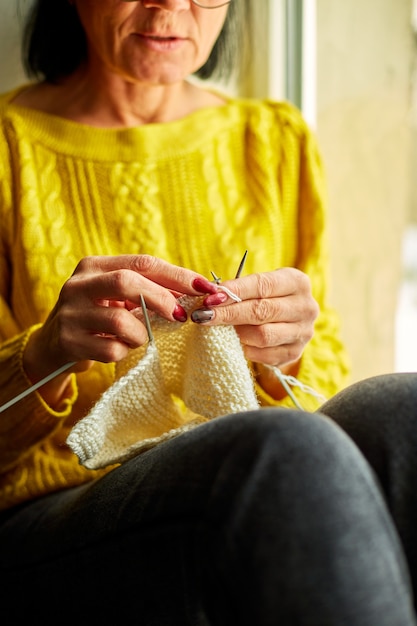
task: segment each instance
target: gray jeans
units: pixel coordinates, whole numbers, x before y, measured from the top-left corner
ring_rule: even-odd
[[[132,459],[96,482],[49,496],[5,513],[0,519],[1,620],[8,625],[25,618],[36,624],[87,624],[155,626],[416,626],[411,579],[417,581],[417,375],[402,374],[370,379],[349,388],[324,405],[318,414],[273,408],[218,418]]]

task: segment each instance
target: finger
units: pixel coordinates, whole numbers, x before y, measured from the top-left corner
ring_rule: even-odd
[[[191,317],[194,322],[221,325],[231,325],[236,326],[249,325],[256,326],[281,322],[288,323],[311,323],[317,318],[318,308],[316,302],[310,297],[290,296],[277,298],[244,300],[241,302],[223,306],[211,307],[204,307],[193,312]]]
[[[261,363],[277,367],[282,367],[296,362],[301,358],[303,351],[303,347],[296,344],[290,344],[268,349],[261,349],[250,347],[244,347],[244,353],[247,360],[253,362]]]
[[[117,362],[126,357],[131,347],[117,338],[104,335],[84,333],[80,336],[81,342],[76,342],[72,348],[75,362],[85,359],[87,354],[92,360],[107,363]]]
[[[77,278],[70,278],[61,290],[61,303],[66,303],[73,307],[75,302],[78,309],[92,308],[92,305],[111,308],[132,309],[140,305],[140,295],[143,296],[148,307],[161,315],[170,319],[178,319],[175,314],[178,304],[174,295],[167,289],[130,270],[117,270],[103,273],[98,276],[93,274]]]
[[[313,337],[313,327],[297,323],[280,323],[276,324],[266,324],[258,326],[236,326],[236,330],[242,345],[262,349],[295,343],[305,345]]]
[[[117,339],[127,345],[131,348],[135,348],[147,342],[148,338],[148,334],[145,326],[143,322],[130,312],[124,309],[110,307],[105,309],[94,322],[94,326],[88,330],[90,333]]]
[[[67,322],[62,330],[62,340],[63,344],[76,352],[78,358],[96,358],[96,354],[92,354],[88,351],[93,345],[102,351],[103,347],[100,343],[91,341],[90,337],[113,339],[127,347],[134,348],[144,344],[148,340],[148,336],[145,325],[131,313],[125,309],[112,307],[96,307],[85,310],[81,319],[76,311],[67,318]]]
[[[120,270],[128,270],[173,291],[190,295],[197,295],[203,293],[216,293],[218,287],[200,274],[189,269],[174,265],[154,256],[144,254],[139,255],[99,256],[87,257],[81,260],[73,274],[90,273],[116,272]]]
[[[305,345],[303,342],[296,342],[292,343],[288,343],[275,346],[271,346],[266,348],[260,348],[256,346],[248,345],[243,345],[243,348],[245,356],[249,361],[261,363],[268,365],[273,365],[279,367],[298,361],[302,355]]]
[[[222,285],[226,287],[243,300],[250,299],[281,297],[299,293],[309,293],[311,290],[310,280],[306,274],[295,268],[282,268],[269,272],[257,273],[248,275],[240,278],[222,282]]]

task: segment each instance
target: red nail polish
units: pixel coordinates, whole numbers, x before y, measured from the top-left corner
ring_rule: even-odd
[[[195,290],[201,293],[207,293],[212,294],[217,293],[217,285],[203,278],[198,277],[193,281],[192,285]]]
[[[211,294],[204,299],[203,304],[206,306],[211,307],[209,306],[214,306],[225,303],[228,299],[228,295],[224,292],[218,292],[214,294]]]
[[[173,316],[176,321],[183,322],[187,321],[187,314],[185,310],[178,304],[177,304],[173,312]]]

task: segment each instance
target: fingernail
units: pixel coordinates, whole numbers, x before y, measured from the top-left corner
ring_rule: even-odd
[[[211,321],[214,317],[214,313],[215,312],[210,309],[198,309],[194,311],[193,311],[191,315],[191,318],[193,322],[200,324],[205,323]]]
[[[203,304],[207,306],[207,307],[214,306],[221,304],[222,304],[228,300],[228,295],[224,292],[217,292],[219,293],[212,294],[208,296],[204,299]]]
[[[198,277],[193,281],[192,285],[195,290],[201,293],[206,293],[213,294],[217,292],[217,286],[213,283],[209,281],[206,279],[199,277]]]
[[[178,304],[177,303],[173,312],[173,316],[175,320],[181,322],[185,322],[187,319],[187,314],[185,310]]]

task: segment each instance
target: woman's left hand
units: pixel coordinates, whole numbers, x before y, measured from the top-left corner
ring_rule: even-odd
[[[314,324],[319,312],[318,304],[312,295],[310,280],[306,274],[294,268],[282,268],[275,271],[253,274],[220,283],[240,298],[242,302],[235,302],[222,292],[207,296],[204,301],[204,308],[193,313],[192,318],[194,322],[215,325],[233,325],[238,333],[247,359],[253,362],[281,367],[293,364],[299,360],[306,345],[313,336]]]

